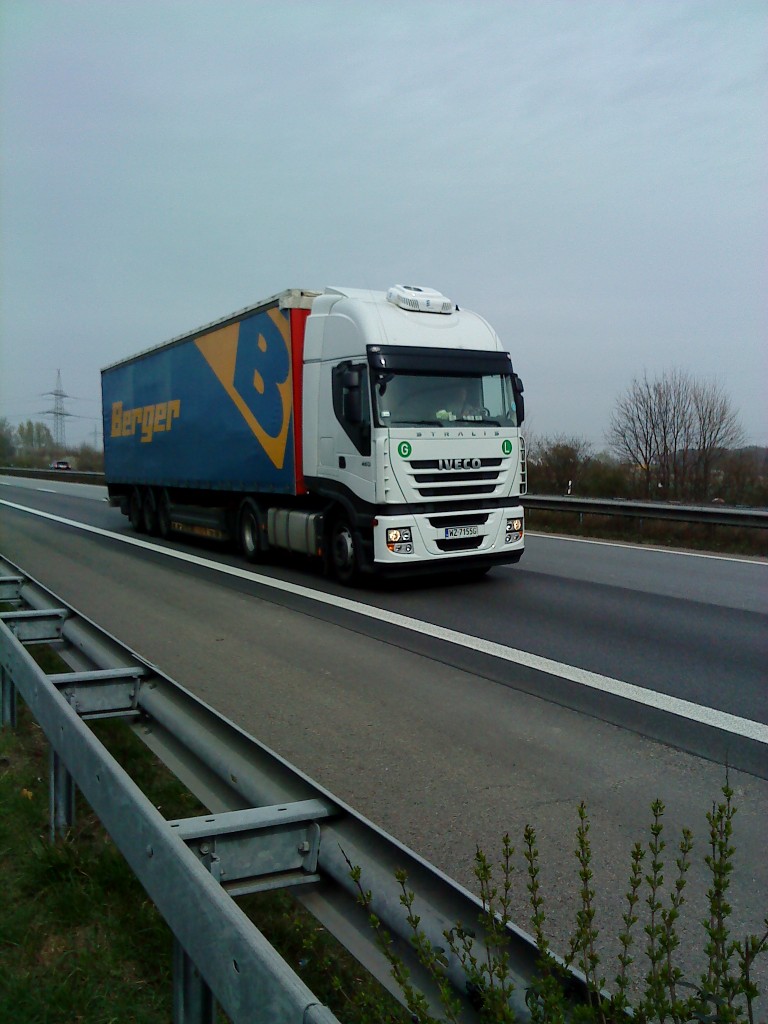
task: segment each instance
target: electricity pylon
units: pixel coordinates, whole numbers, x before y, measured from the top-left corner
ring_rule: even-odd
[[[66,445],[65,419],[71,414],[64,409],[64,399],[71,397],[64,392],[62,386],[61,371],[57,369],[57,377],[56,388],[52,392],[44,393],[44,396],[54,396],[54,408],[46,411],[41,415],[53,415],[53,436],[55,448],[64,449]]]

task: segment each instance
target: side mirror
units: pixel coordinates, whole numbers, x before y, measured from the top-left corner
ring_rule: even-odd
[[[514,378],[514,384],[513,388],[515,401],[517,422],[520,427],[524,421],[525,415],[525,404],[523,395],[524,389],[523,382],[519,376],[515,373]]]

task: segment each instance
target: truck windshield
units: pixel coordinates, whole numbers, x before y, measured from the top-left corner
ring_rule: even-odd
[[[438,376],[425,374],[388,373],[379,372],[374,375],[374,392],[377,420],[380,426],[436,425],[476,423],[514,428],[517,424],[512,378],[506,374],[490,374],[478,376]]]

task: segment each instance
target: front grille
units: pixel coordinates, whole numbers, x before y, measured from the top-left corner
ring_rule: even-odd
[[[481,526],[488,522],[489,515],[486,513],[474,513],[470,514],[446,514],[427,518],[430,526],[438,528],[476,525]]]
[[[499,457],[473,460],[477,464],[466,468],[442,468],[443,463],[469,460],[414,460],[409,463],[409,474],[412,479],[412,485],[417,494],[422,497],[461,498],[493,494],[498,486],[502,475],[502,461]]]
[[[437,547],[442,551],[447,552],[475,549],[479,547],[483,539],[479,535],[478,537],[443,539],[438,539],[436,542]]]
[[[442,483],[448,479],[460,479],[462,482],[489,481],[495,482],[498,475],[496,472],[485,472],[473,470],[468,470],[453,474],[453,473],[444,472],[433,474],[419,474],[418,480],[422,484],[430,484]]]
[[[496,484],[494,483],[489,486],[471,486],[462,481],[457,481],[452,486],[440,487],[418,487],[416,488],[420,496],[425,497],[469,497],[477,495],[486,495],[493,494],[496,489]]]
[[[409,464],[410,468],[418,473],[430,470],[440,470],[441,473],[451,471],[441,468],[441,463],[458,460],[436,459],[429,460],[412,460]],[[502,459],[494,457],[475,460],[481,464],[474,471],[493,468],[498,471],[502,463]]]

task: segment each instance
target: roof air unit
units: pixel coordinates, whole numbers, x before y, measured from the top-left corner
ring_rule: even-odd
[[[455,304],[439,292],[430,288],[405,285],[395,285],[388,290],[386,299],[400,308],[410,311],[443,314],[450,314],[456,309]]]

